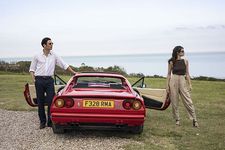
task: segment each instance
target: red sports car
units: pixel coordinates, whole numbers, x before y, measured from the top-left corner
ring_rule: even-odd
[[[80,73],[75,75],[69,80],[65,86],[59,85],[59,83],[66,83],[59,78],[55,78],[55,88],[57,91],[51,106],[51,117],[53,124],[52,128],[54,133],[64,133],[65,129],[78,128],[89,128],[114,129],[127,129],[134,133],[142,133],[144,122],[146,115],[146,108],[162,110],[166,109],[169,105],[170,101],[165,89],[157,89],[145,88],[144,77],[139,80],[131,86],[128,80],[122,75],[110,73]],[[33,85],[26,84],[25,88],[24,95],[28,104],[34,107],[37,106],[35,89]]]

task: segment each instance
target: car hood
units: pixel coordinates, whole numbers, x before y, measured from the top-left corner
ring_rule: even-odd
[[[117,98],[134,98],[137,96],[132,93],[127,91],[121,90],[114,91],[104,90],[75,90],[74,89],[72,90],[64,91],[61,96],[65,96],[80,97],[101,97],[114,98],[112,97]]]

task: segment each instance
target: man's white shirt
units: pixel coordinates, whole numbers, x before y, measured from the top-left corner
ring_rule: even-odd
[[[55,67],[55,65],[59,66],[61,68],[66,70],[69,66],[69,65],[64,62],[61,58],[62,57],[57,56],[55,53],[51,52],[47,55],[49,56],[45,56],[43,52],[42,53],[35,55],[31,63],[29,72],[34,72],[34,75],[37,76],[50,76],[54,75]]]

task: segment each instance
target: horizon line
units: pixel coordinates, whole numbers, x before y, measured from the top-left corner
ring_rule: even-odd
[[[104,56],[127,56],[142,55],[153,55],[170,54],[172,54],[167,52],[159,53],[155,52],[157,53],[136,53],[130,54],[126,53],[120,54],[107,54],[91,55],[69,55],[71,56],[67,55],[60,55],[60,57],[89,57]],[[207,51],[205,52],[185,52],[188,54],[201,54],[205,53],[203,54],[219,53],[225,53],[225,51]],[[0,55],[0,59],[17,58],[29,58],[34,56],[28,56],[20,57],[22,56],[17,57],[13,56],[9,57],[1,57]]]

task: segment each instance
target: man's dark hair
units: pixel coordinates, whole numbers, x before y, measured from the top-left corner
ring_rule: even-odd
[[[41,44],[43,48],[45,43],[46,46],[47,45],[47,41],[52,39],[48,38],[50,37],[46,37],[42,39]]]

